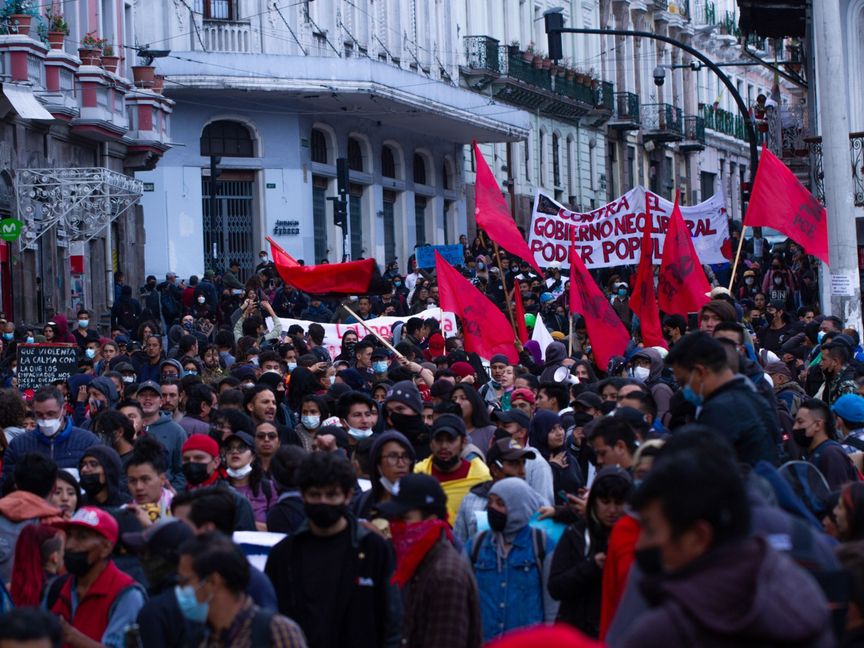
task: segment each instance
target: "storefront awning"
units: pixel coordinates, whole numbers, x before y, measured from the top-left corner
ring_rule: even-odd
[[[4,96],[18,115],[22,118],[36,120],[53,120],[54,118],[51,113],[46,110],[33,93],[29,87],[7,83],[3,83],[2,92]]]

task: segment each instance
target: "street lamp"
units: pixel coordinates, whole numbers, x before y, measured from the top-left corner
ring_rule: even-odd
[[[615,29],[576,28],[564,27],[563,9],[559,7],[544,11],[544,24],[548,39],[548,50],[550,58],[557,61],[563,57],[562,33],[566,33],[641,37],[666,42],[685,51],[697,59],[716,74],[732,96],[743,118],[749,141],[751,170],[751,181],[755,176],[758,164],[758,151],[756,134],[750,116],[749,109],[735,86],[715,62],[703,53],[680,41],[665,35],[642,31],[621,30]],[[657,85],[662,85],[665,72],[661,65],[654,69],[654,80]]]

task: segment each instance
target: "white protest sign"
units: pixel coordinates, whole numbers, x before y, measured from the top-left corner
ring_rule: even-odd
[[[538,190],[535,198],[528,244],[539,267],[550,267],[553,263],[562,269],[569,269],[569,250],[572,243],[589,269],[638,264],[643,230],[646,216],[646,201],[652,224],[655,262],[660,262],[665,234],[674,204],[642,187],[636,187],[619,198],[599,208],[587,213],[572,212]],[[681,207],[683,218],[689,229],[699,260],[704,264],[722,263],[730,260],[723,255],[723,250],[729,248],[728,220],[723,194],[719,193],[705,201],[692,207]]]
[[[349,330],[356,332],[360,339],[369,334],[367,327],[373,330],[380,335],[388,339],[392,339],[392,327],[399,322],[405,322],[412,317],[419,317],[423,319],[433,318],[441,322],[441,332],[445,337],[451,337],[457,333],[457,327],[455,315],[451,312],[444,311],[440,308],[429,308],[418,314],[401,317],[384,316],[367,320],[363,324],[355,323],[348,324],[342,323],[321,323],[325,333],[324,344],[333,359],[341,353],[341,338]],[[296,324],[301,326],[306,332],[313,322],[302,320],[286,318],[280,318],[283,335],[287,335],[289,327]],[[272,329],[272,321],[268,317],[267,322],[268,329]]]

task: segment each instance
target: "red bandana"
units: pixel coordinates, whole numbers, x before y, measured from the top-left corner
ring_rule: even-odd
[[[390,530],[397,560],[397,566],[393,576],[391,582],[402,587],[410,580],[423,558],[439,539],[443,530],[446,535],[447,539],[452,542],[452,534],[449,526],[445,521],[438,519],[428,519],[417,522],[409,523],[399,520],[390,521]]]

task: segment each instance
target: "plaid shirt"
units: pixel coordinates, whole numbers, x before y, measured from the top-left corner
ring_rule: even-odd
[[[255,615],[258,611],[258,607],[253,604],[251,598],[244,595],[244,601],[240,609],[229,627],[219,632],[210,632],[202,642],[198,648],[257,648],[252,646],[252,625]],[[289,618],[274,613],[269,625],[271,641],[269,645],[273,648],[308,648],[301,628]]]
[[[412,648],[479,648],[482,642],[482,630],[477,586],[469,564],[447,540],[442,538],[427,554],[404,590],[405,604],[403,619],[402,645]]]

